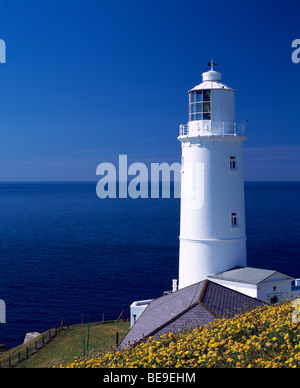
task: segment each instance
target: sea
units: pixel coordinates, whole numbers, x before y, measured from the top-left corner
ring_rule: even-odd
[[[6,324],[0,324],[0,342],[8,348],[22,344],[27,332],[42,332],[60,325],[62,318],[68,325],[116,319],[123,313],[123,317],[129,317],[130,304],[136,300],[157,298],[172,288],[172,279],[178,278],[180,199],[176,198],[100,199],[96,193],[96,182],[0,182],[0,297],[6,304]],[[276,270],[300,279],[300,182],[245,182],[245,199],[247,234],[247,248],[248,266]]]

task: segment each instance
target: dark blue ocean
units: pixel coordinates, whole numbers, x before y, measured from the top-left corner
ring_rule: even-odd
[[[105,320],[117,318],[123,309],[129,317],[129,305],[135,300],[159,297],[172,286],[172,279],[178,277],[179,227],[180,199],[99,199],[96,194],[96,183],[88,183],[0,183],[0,275],[0,299],[5,300],[7,312],[7,324],[0,324],[0,342],[11,348],[22,343],[27,332],[35,331],[42,332],[52,327],[58,326],[62,317],[69,324],[80,323],[83,316],[84,322],[101,321],[104,313]],[[278,270],[292,276],[300,277],[300,183],[246,183],[245,188],[247,235],[248,265],[258,267]]]

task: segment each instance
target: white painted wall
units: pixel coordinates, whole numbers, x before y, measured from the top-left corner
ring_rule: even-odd
[[[245,223],[244,191],[243,156],[242,148],[245,138],[239,137],[226,137],[212,136],[199,139],[191,139],[187,142],[182,141],[182,157],[183,155],[181,194],[180,254],[179,269],[179,289],[205,279],[207,275],[227,270],[237,265],[246,266],[246,246]],[[235,172],[230,170],[230,157],[233,155],[237,157],[238,168]],[[231,212],[236,212],[238,216],[238,227],[231,228]]]
[[[282,301],[288,299],[294,298],[295,296],[291,289],[291,279],[278,280],[274,279],[266,280],[257,285],[223,280],[221,279],[209,278],[209,280],[244,294],[257,299],[270,303],[273,296],[278,296],[278,301]],[[274,287],[277,289],[274,292]]]
[[[263,283],[258,285],[258,287],[257,298],[261,300],[266,301],[267,301],[269,304],[272,297],[277,295],[279,299],[279,301],[284,301],[282,300],[290,299],[292,296],[291,285],[291,280],[286,280],[278,281],[274,281],[265,282]],[[276,287],[276,290],[274,291],[274,287]]]
[[[257,298],[257,286],[253,284],[248,284],[236,282],[229,281],[218,279],[213,278],[209,278],[209,280],[221,285],[239,292],[254,298]]]
[[[148,300],[144,300],[138,301],[133,302],[130,307],[130,319],[131,327],[133,326],[143,312],[151,302],[153,300],[149,299]]]

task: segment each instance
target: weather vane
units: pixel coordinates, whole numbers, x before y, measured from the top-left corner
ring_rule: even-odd
[[[218,65],[214,62],[213,63],[213,59],[212,58],[211,62],[208,62],[208,66],[212,67],[211,68],[211,71],[213,71],[213,67]]]

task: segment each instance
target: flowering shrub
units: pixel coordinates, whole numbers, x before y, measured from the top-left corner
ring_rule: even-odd
[[[69,368],[100,368],[104,367],[117,368],[135,367],[140,368],[150,367],[169,368],[189,367],[218,368],[271,368],[275,367],[282,368],[293,368],[300,367],[300,326],[292,318],[295,308],[290,301],[280,305],[264,306],[242,315],[238,315],[230,319],[217,319],[212,323],[187,332],[175,335],[171,333],[162,336],[157,340],[150,339],[147,343],[142,343],[133,348],[108,353],[97,358],[76,360],[65,366]]]

